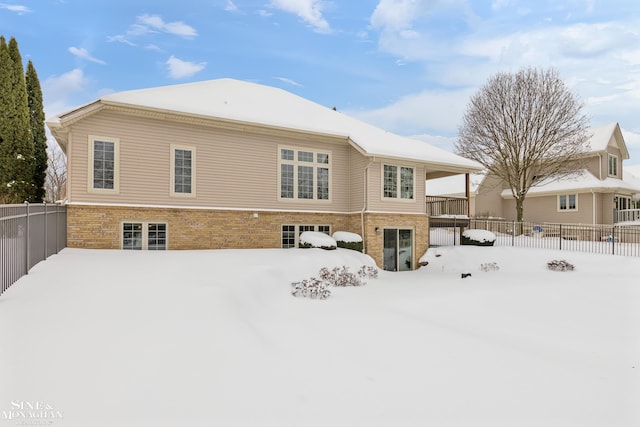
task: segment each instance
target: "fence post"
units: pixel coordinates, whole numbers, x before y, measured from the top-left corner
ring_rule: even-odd
[[[516,246],[515,245],[515,220],[512,220],[512,247]]]
[[[47,260],[47,206],[45,201],[44,204],[44,253],[43,260]]]
[[[454,225],[453,242],[453,246],[457,245],[456,244],[456,238],[457,228],[456,223],[457,225],[456,217],[454,214]]]
[[[559,250],[562,250],[562,224],[560,224],[559,227]]]
[[[615,233],[616,227],[614,226],[616,225],[612,226],[612,231],[611,236],[612,236],[611,240],[612,244],[612,255],[615,255],[615,243],[616,237]]]
[[[29,221],[30,223],[29,214],[29,201],[24,201],[26,212],[25,222],[26,226],[25,233],[25,274],[29,274],[29,268],[30,240]]]

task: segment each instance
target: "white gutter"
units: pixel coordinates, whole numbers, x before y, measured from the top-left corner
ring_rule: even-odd
[[[363,174],[364,181],[363,184],[364,191],[363,198],[363,207],[361,211],[361,230],[363,245],[363,253],[367,254],[366,253],[366,242],[365,233],[364,218],[364,214],[368,206],[368,171],[370,166],[376,161],[375,155],[365,168]]]

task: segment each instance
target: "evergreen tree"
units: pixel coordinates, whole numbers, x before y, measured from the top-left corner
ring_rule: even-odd
[[[11,83],[10,79],[11,69],[11,59],[8,52],[8,48],[4,37],[0,35],[0,204],[7,202],[5,189],[6,187],[6,179],[8,172],[6,166],[7,162],[5,158],[5,147],[8,143],[5,143],[4,129],[9,120],[8,117],[11,89]]]
[[[45,116],[43,108],[43,100],[41,86],[34,66],[31,60],[29,60],[26,73],[26,86],[28,98],[28,106],[30,118],[30,124],[31,134],[33,138],[33,150],[35,162],[33,183],[35,187],[35,192],[32,201],[40,203],[45,199],[45,182],[48,164],[45,127]]]
[[[0,78],[2,78],[0,101],[0,162],[3,166],[0,170],[0,203],[20,203],[26,200],[32,200],[34,193],[33,177],[34,173],[33,139],[30,131],[29,114],[26,85],[23,64],[16,39],[12,37],[7,45],[3,38],[0,42]]]

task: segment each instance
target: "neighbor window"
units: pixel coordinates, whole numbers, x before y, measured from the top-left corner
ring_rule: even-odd
[[[122,249],[129,250],[167,250],[167,223],[141,222],[125,222],[122,226]]]
[[[608,175],[613,177],[617,177],[618,175],[618,157],[614,155],[609,154],[608,157]]]
[[[330,232],[331,228],[330,225],[319,225],[302,224],[298,225],[282,225],[282,248],[293,248],[298,247],[299,243],[299,237],[303,232],[308,231],[315,231],[324,233],[330,236]]]
[[[89,136],[89,171],[88,190],[91,192],[105,192],[118,193],[118,171],[119,139]]]
[[[171,189],[170,194],[173,196],[195,196],[195,158],[196,152],[195,147],[191,147],[175,145],[171,145]]]
[[[573,211],[577,210],[577,194],[570,194],[566,195],[558,195],[558,207],[560,211]]]
[[[405,167],[385,164],[383,167],[383,198],[396,198],[408,200],[414,200],[414,168],[410,167]]]
[[[318,152],[304,149],[286,148],[280,148],[279,159],[279,198],[284,199],[313,200],[330,200],[330,173],[331,165],[330,161],[331,155],[327,152]]]

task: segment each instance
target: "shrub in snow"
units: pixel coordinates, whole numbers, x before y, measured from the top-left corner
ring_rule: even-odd
[[[327,250],[334,250],[337,248],[337,244],[335,240],[330,236],[322,232],[318,232],[306,231],[301,234],[299,240],[300,241],[299,246],[301,248],[319,248]]]
[[[350,272],[348,267],[344,266],[340,267],[336,267],[330,270],[324,266],[319,273],[319,279],[314,277],[298,282],[292,282],[292,295],[298,297],[306,297],[318,299],[327,299],[330,295],[329,286],[337,286],[341,287],[348,286],[361,286],[366,284],[364,278],[378,278],[378,268],[364,265],[355,273]]]
[[[473,229],[474,230],[467,230],[463,232],[461,240],[461,244],[464,245],[489,246],[493,246],[496,239],[496,235],[490,231]]]
[[[573,271],[574,269],[574,265],[565,260],[553,260],[547,263],[547,265],[548,269],[554,271]]]
[[[357,273],[350,272],[348,267],[344,266],[340,267],[336,267],[331,270],[325,267],[320,270],[319,274],[320,278],[333,286],[341,287],[348,286],[361,286],[367,283],[363,280],[366,278],[378,278],[378,271],[376,267],[368,266],[363,266],[358,271]]]
[[[320,280],[316,278],[309,278],[311,279],[306,279],[299,282],[292,282],[293,289],[292,290],[292,295],[296,297],[306,297],[314,299],[327,299],[331,293],[327,286],[329,286],[327,282]]]
[[[493,271],[498,271],[499,269],[499,267],[496,262],[493,262],[489,263],[484,263],[480,265],[480,270],[484,272]]]
[[[338,247],[348,249],[355,250],[361,252],[363,251],[363,241],[362,237],[358,234],[349,232],[339,231],[334,233],[332,237],[333,237],[336,242]]]

